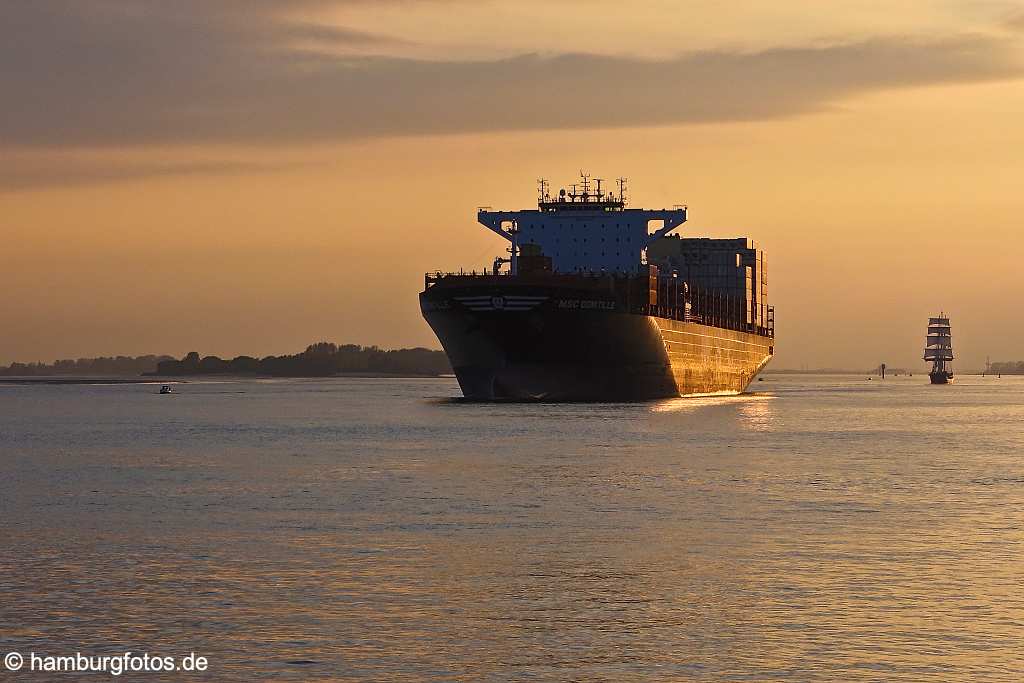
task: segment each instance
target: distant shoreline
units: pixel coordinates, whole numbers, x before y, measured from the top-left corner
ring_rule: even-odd
[[[65,381],[73,376],[92,380],[96,378],[187,377],[324,377],[345,376],[388,377],[397,376],[422,377],[450,375],[453,371],[444,351],[420,347],[385,350],[375,346],[364,347],[359,345],[318,342],[308,346],[303,352],[289,355],[257,357],[241,355],[230,359],[190,352],[180,360],[167,356],[150,355],[134,357],[125,356],[67,359],[46,363],[13,363],[6,367],[0,366],[0,378],[7,378],[20,383],[26,378],[56,378]]]
[[[214,380],[297,380],[323,380],[349,378],[414,379],[454,379],[454,374],[376,373],[352,372],[332,375],[303,377],[297,376],[284,376],[249,374],[203,374],[172,376],[145,375],[141,376],[46,376],[0,377],[0,385],[28,385],[39,384],[62,385],[115,384],[135,384],[198,383]]]
[[[877,375],[878,371],[873,369],[869,370],[829,369],[800,370],[788,369],[766,369],[759,373],[763,375],[770,374],[812,375]],[[887,374],[893,375],[897,373],[887,372]],[[920,374],[927,374],[926,370]],[[902,372],[898,374],[910,374]]]
[[[862,371],[846,370],[794,370],[782,369],[780,370],[763,370],[759,375],[804,375],[819,376],[828,375],[851,376],[867,376],[875,377],[879,376],[878,370],[866,370]],[[887,371],[887,377],[899,377],[928,376],[928,369],[912,373]],[[958,376],[996,376],[1000,373],[977,371],[962,371],[954,374]],[[1005,372],[1001,375],[1010,376],[1018,376],[1023,373],[1009,373]]]

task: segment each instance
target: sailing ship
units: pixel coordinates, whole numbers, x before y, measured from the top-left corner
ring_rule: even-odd
[[[929,318],[927,337],[927,343],[924,354],[924,360],[932,362],[932,368],[929,374],[931,384],[947,384],[953,380],[953,373],[950,363],[953,359],[951,336],[951,328],[949,318],[940,312],[940,316]]]

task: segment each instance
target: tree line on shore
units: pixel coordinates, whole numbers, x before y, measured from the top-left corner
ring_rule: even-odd
[[[159,362],[174,359],[167,355],[144,355],[136,357],[125,356],[86,358],[58,360],[51,364],[39,362],[29,363],[12,363],[6,367],[0,367],[0,376],[118,376],[137,376],[155,371]]]
[[[201,357],[198,352],[191,352],[180,360],[168,355],[123,356],[59,360],[53,363],[13,363],[6,367],[0,366],[0,376],[28,377],[41,376],[136,376],[147,375],[170,376],[215,374],[249,374],[285,377],[319,377],[353,373],[392,375],[416,375],[433,376],[452,373],[451,367],[444,352],[422,348],[384,350],[375,346],[341,345],[320,341],[298,354],[257,358],[249,356],[240,356],[227,360],[214,356]]]
[[[319,377],[353,373],[396,375],[421,375],[434,376],[453,372],[444,352],[422,348],[383,350],[375,346],[366,347],[350,344],[340,346],[330,342],[321,342],[311,345],[300,354],[260,357],[240,356],[227,360],[214,356],[201,357],[197,352],[191,352],[180,360],[164,360],[158,363],[154,374],[164,376],[223,374],[249,374],[298,377]]]
[[[1005,362],[999,362],[991,363],[987,372],[992,374],[1024,375],[1024,361],[1007,361]]]

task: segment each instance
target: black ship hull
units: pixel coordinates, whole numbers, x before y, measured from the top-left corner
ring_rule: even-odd
[[[421,310],[445,349],[465,397],[472,400],[631,401],[692,395],[742,392],[772,357],[774,339],[760,334],[622,310],[622,303],[593,291],[575,291],[561,287],[434,287],[421,294]]]
[[[929,375],[931,384],[947,384],[953,382],[953,376],[952,372],[942,371],[932,372]]]

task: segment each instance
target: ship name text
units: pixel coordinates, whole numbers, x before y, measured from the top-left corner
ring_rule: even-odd
[[[586,310],[590,309],[603,310],[615,310],[617,303],[613,300],[596,300],[574,299],[559,299],[556,306],[561,309],[573,309]]]

